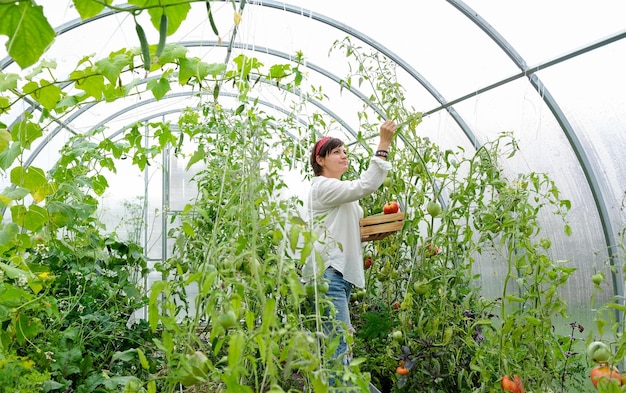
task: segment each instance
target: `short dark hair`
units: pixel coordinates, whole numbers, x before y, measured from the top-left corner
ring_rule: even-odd
[[[317,163],[316,158],[319,154],[320,157],[326,157],[330,151],[336,148],[344,145],[344,143],[341,139],[333,137],[325,142],[321,147],[318,155],[316,152],[317,143],[314,144],[311,150],[310,159],[310,163],[313,170],[315,176],[321,176],[323,168]]]

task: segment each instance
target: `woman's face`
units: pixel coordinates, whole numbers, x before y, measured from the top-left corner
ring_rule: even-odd
[[[323,169],[322,175],[326,177],[333,177],[338,179],[348,170],[349,164],[346,149],[344,145],[337,147],[329,152],[327,156],[323,157],[317,156],[318,163]]]

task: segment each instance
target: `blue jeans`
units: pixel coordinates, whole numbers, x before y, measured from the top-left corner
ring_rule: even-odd
[[[324,273],[324,279],[328,281],[329,285],[329,289],[326,295],[332,303],[336,312],[333,319],[326,312],[328,319],[324,324],[324,331],[332,340],[340,334],[340,343],[335,352],[333,358],[340,359],[343,364],[348,364],[350,359],[346,355],[348,350],[345,336],[352,330],[349,308],[349,301],[352,288],[352,284],[344,280],[343,276],[340,272],[329,266]]]

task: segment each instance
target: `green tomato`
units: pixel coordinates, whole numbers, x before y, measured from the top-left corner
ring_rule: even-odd
[[[309,297],[313,297],[315,294],[315,287],[313,283],[307,283],[305,286],[306,295]]]
[[[237,318],[235,312],[231,310],[230,310],[225,313],[221,315],[217,318],[217,322],[225,329],[231,328],[231,327],[235,326],[237,322]]]
[[[391,187],[393,183],[392,177],[388,176],[383,180],[383,182],[382,184],[386,187]]]
[[[597,273],[592,276],[592,282],[596,285],[600,285],[604,280],[604,275],[601,273]]]
[[[427,294],[429,289],[428,284],[428,283],[429,282],[421,280],[423,281],[418,281],[414,282],[413,287],[414,290],[416,294],[423,295]]]
[[[329,283],[325,281],[318,283],[318,290],[319,292],[324,294],[328,292],[329,288]]]
[[[189,369],[185,368],[181,370],[180,383],[186,387],[194,385],[205,380],[209,367],[209,360],[205,354],[201,351],[197,351],[187,355],[187,362],[189,366]]]
[[[432,200],[427,203],[426,211],[433,217],[436,217],[440,215],[442,211],[442,209],[440,205],[435,201]]]
[[[208,357],[201,351],[197,351],[192,354],[187,355],[187,360],[192,369],[196,370],[202,373],[206,373],[208,371],[209,365],[208,363],[209,361]]]
[[[609,346],[603,342],[599,341],[591,342],[587,348],[587,354],[590,359],[597,363],[604,363],[608,361],[611,355],[611,352]]]

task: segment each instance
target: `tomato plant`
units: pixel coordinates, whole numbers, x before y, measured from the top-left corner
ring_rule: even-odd
[[[6,363],[17,369],[18,354],[28,353],[39,372],[23,373],[18,380],[49,378],[58,391],[99,386],[105,391],[137,390],[172,392],[187,384],[213,383],[230,391],[290,390],[290,377],[320,387],[329,373],[344,373],[345,379],[365,385],[367,375],[386,390],[459,392],[491,390],[510,365],[525,364],[525,379],[537,391],[562,384],[578,351],[563,347],[577,340],[555,334],[552,318],[565,314],[566,304],[558,295],[573,269],[550,258],[551,239],[540,231],[538,216],[544,209],[564,218],[568,206],[549,177],[540,173],[521,174],[515,179],[505,178],[499,160],[516,151],[516,141],[507,133],[477,148],[475,152],[444,150],[416,130],[422,114],[404,106],[404,91],[394,78],[396,68],[378,53],[363,54],[347,40],[335,43],[359,62],[359,78],[372,90],[373,104],[386,110],[385,116],[402,122],[403,148],[393,152],[399,164],[377,192],[362,201],[362,208],[370,213],[398,211],[400,203],[391,200],[400,201],[407,216],[402,231],[366,247],[377,263],[366,266],[366,288],[354,293],[358,302],[350,302],[356,330],[353,349],[357,358],[352,366],[336,365],[328,356],[335,343],[320,339],[327,303],[327,283],[302,285],[301,268],[307,258],[320,258],[313,247],[319,235],[299,214],[302,200],[276,197],[289,188],[280,174],[300,169],[311,134],[326,131],[328,119],[315,115],[304,130],[290,117],[279,121],[263,111],[256,100],[247,98],[256,80],[280,80],[289,91],[301,81],[300,54],[292,64],[277,65],[266,71],[258,59],[240,55],[230,64],[209,64],[187,56],[185,47],[158,44],[158,60],[144,40],[141,51],[126,49],[99,60],[87,58],[64,84],[84,92],[85,80],[102,78],[104,85],[90,93],[116,100],[111,92],[138,90],[117,88],[124,79],[135,80],[136,60],[149,70],[163,69],[162,83],[148,83],[144,89],[160,99],[171,81],[204,89],[214,85],[215,101],[184,111],[176,122],[162,121],[131,125],[119,141],[101,135],[72,137],[50,174],[21,161],[27,145],[41,137],[51,113],[67,104],[65,115],[85,104],[62,92],[52,107],[37,93],[19,95],[26,84],[50,85],[37,74],[52,71],[46,63],[12,88],[13,76],[4,84],[12,106],[29,97],[45,107],[41,120],[26,116],[11,135],[20,140],[4,156],[3,165],[16,164],[11,173],[17,189],[4,195],[3,204],[11,204],[12,222],[2,224],[1,343],[9,352]],[[101,235],[102,225],[96,218],[97,202],[109,185],[104,173],[117,171],[114,161],[124,157],[142,171],[155,163],[177,158],[187,169],[200,167],[192,178],[198,192],[184,207],[159,212],[177,224],[166,233],[168,253],[153,268],[160,276],[145,296],[136,284],[143,281],[147,266],[138,247]],[[492,300],[481,293],[474,263],[484,255],[502,270],[500,292]],[[220,108],[218,89],[227,80],[238,93],[238,107],[231,111]],[[355,178],[369,163],[370,154],[359,155],[356,145],[355,168],[345,176]],[[147,318],[131,328],[126,325],[133,311],[146,307]],[[358,113],[365,129],[373,128],[371,106]],[[119,76],[110,80],[98,71],[121,67]],[[599,348],[590,358],[599,361],[607,356]],[[191,145],[192,153],[186,158],[179,152]],[[163,12],[163,7],[148,7],[147,12]],[[0,381],[10,380],[2,367]],[[445,200],[445,214],[439,202]]]

